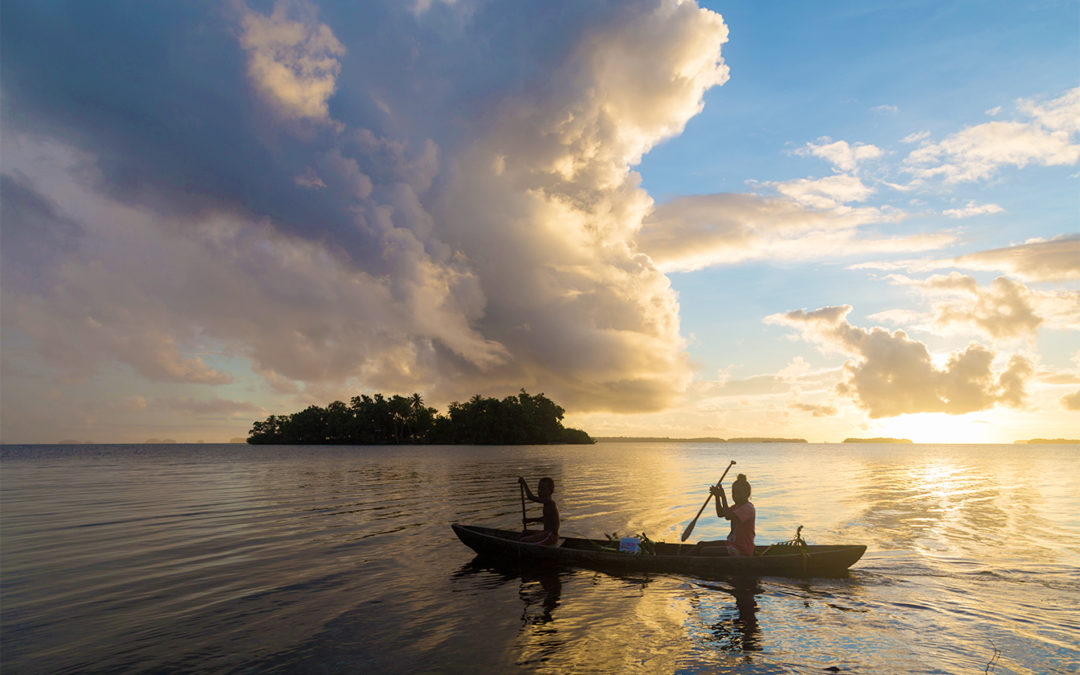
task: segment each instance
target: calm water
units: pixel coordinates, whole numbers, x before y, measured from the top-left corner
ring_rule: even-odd
[[[7,673],[161,669],[230,672],[497,671],[811,672],[835,666],[845,672],[1077,672],[1080,664],[1080,448],[1063,446],[937,446],[640,444],[569,447],[338,448],[218,446],[10,447],[0,448],[0,666]],[[800,523],[809,543],[865,542],[870,549],[847,578],[826,580],[763,579],[746,581],[669,576],[621,577],[585,570],[515,570],[476,559],[449,530],[452,521],[518,528],[521,514],[516,476],[554,476],[566,534],[639,533],[675,542],[730,458],[751,478],[758,515],[758,544],[791,538]],[[721,538],[728,527],[705,511],[693,538]]]

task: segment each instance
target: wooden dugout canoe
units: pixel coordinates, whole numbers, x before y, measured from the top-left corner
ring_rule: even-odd
[[[570,538],[561,539],[559,547],[522,542],[520,532],[476,526],[453,524],[452,528],[461,541],[480,555],[515,560],[525,563],[548,563],[592,568],[617,572],[650,572],[686,574],[700,576],[724,576],[728,575],[822,577],[844,575],[850,566],[860,559],[867,547],[863,545],[808,545],[804,548],[757,546],[753,557],[736,557],[709,555],[696,555],[697,547],[692,544],[655,543],[656,554],[641,553],[631,554],[604,549],[611,544],[605,540]]]

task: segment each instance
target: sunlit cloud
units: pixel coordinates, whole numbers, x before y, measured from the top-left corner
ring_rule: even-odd
[[[824,159],[834,165],[839,170],[849,172],[855,170],[860,162],[881,157],[883,153],[881,149],[873,145],[860,143],[850,144],[842,140],[834,141],[830,138],[822,137],[817,144],[808,142],[804,147],[797,150],[795,154],[803,156],[814,156]]]
[[[83,249],[50,261],[51,266],[63,262],[54,284],[25,293],[4,295],[9,319],[32,338],[46,358],[71,376],[86,376],[109,359],[128,364],[149,379],[216,384],[231,382],[230,376],[207,366],[199,356],[183,356],[184,346],[197,343],[200,333],[234,346],[230,349],[263,367],[297,381],[318,380],[353,374],[394,372],[403,353],[423,352],[435,340],[468,361],[481,366],[503,359],[505,349],[476,335],[458,309],[447,306],[449,292],[470,284],[468,273],[422,266],[411,272],[411,286],[397,291],[391,283],[351,267],[343,257],[318,244],[282,234],[266,224],[221,216],[190,224],[184,233],[162,228],[147,214],[92,193],[63,170],[40,161],[30,168],[65,199],[58,208],[81,214]],[[21,145],[28,154],[37,154],[34,143],[22,138],[7,149],[10,157],[19,158]],[[18,258],[19,252],[6,247],[5,260]],[[5,267],[5,273],[19,274],[18,265]],[[289,326],[277,327],[284,316]]]
[[[708,93],[730,77],[722,55],[729,31],[720,15],[683,0],[525,4],[443,0],[325,3],[315,0],[231,1],[221,6],[159,4],[137,16],[110,4],[49,9],[33,1],[5,5],[0,254],[5,434],[38,439],[50,415],[71,421],[69,437],[106,439],[92,429],[130,423],[125,439],[141,440],[140,424],[171,419],[236,420],[372,391],[419,392],[433,406],[472,396],[541,390],[578,415],[624,413],[617,424],[716,430],[717,435],[758,435],[781,419],[828,438],[866,424],[866,410],[882,411],[873,380],[877,363],[892,376],[876,340],[905,351],[896,333],[847,326],[867,336],[843,347],[850,366],[812,367],[772,332],[749,358],[757,374],[747,374],[734,356],[721,368],[716,337],[701,326],[694,269],[775,262],[806,284],[799,296],[832,295],[816,305],[842,302],[825,267],[862,260],[868,285],[902,284],[907,290],[888,288],[873,300],[872,321],[930,335],[924,348],[967,336],[1019,349],[1042,369],[1034,378],[1008,366],[1008,354],[967,350],[910,362],[937,383],[910,407],[950,409],[1016,401],[1026,382],[1037,404],[1060,414],[1062,396],[1073,391],[1044,349],[1049,331],[1076,331],[1080,236],[1058,234],[1004,184],[1010,167],[1076,165],[1079,89],[990,110],[966,130],[960,120],[920,120],[900,142],[839,140],[844,119],[824,130],[808,119],[755,143],[755,176],[726,148],[695,147],[718,111],[740,114],[747,87],[716,96],[698,125]],[[891,127],[927,108],[896,90],[871,92],[851,109]],[[987,221],[959,220],[1004,213],[1043,238],[978,252]],[[705,191],[747,184],[747,194],[680,194],[691,183]],[[789,172],[793,155],[829,175]],[[1002,179],[993,192],[961,192],[986,178]],[[752,280],[768,263],[723,273]],[[670,183],[672,156],[690,181]],[[42,43],[87,57],[60,59]],[[698,363],[722,374],[702,382]]]
[[[1012,246],[963,255],[953,260],[953,264],[962,268],[976,270],[1001,271],[1028,281],[1063,281],[1080,279],[1080,235],[1065,235],[1049,240],[1035,240]]]
[[[915,143],[926,139],[931,136],[931,132],[926,130],[914,132],[901,139],[901,142],[906,144]]]
[[[339,59],[346,51],[327,25],[317,22],[316,9],[300,0],[281,0],[275,6],[272,13],[267,16],[241,5],[241,26],[240,43],[249,53],[248,70],[252,83],[287,117],[325,121],[329,120],[328,100],[334,92],[341,65]]]
[[[797,403],[793,405],[798,410],[809,413],[815,417],[830,417],[834,416],[838,413],[838,409],[832,405],[828,405],[804,403]]]
[[[890,417],[906,413],[939,412],[958,414],[988,409],[996,405],[1019,407],[1024,403],[1024,383],[1033,372],[1032,362],[1020,355],[1010,356],[1006,365],[995,366],[1000,356],[977,343],[951,354],[939,366],[925,344],[911,339],[902,331],[890,332],[881,328],[864,329],[853,325],[846,318],[852,308],[848,305],[808,311],[801,310],[768,316],[765,323],[794,327],[803,338],[825,348],[852,357],[844,366],[844,379],[837,389],[839,393],[852,399],[872,418]]]
[[[1080,389],[1074,393],[1067,395],[1062,398],[1062,405],[1067,410],[1076,411],[1080,411]]]
[[[879,254],[937,250],[955,241],[955,236],[947,231],[886,238],[866,232],[864,226],[901,220],[905,214],[888,209],[843,207],[829,210],[813,208],[790,199],[743,194],[718,194],[681,197],[657,206],[644,221],[644,226],[637,238],[638,247],[664,271],[689,271],[715,265],[731,264],[754,260],[810,260],[862,254]]]
[[[969,201],[964,207],[955,209],[945,209],[942,214],[952,218],[966,218],[981,215],[1001,213],[1005,210],[1001,206],[992,203],[979,205],[973,201]]]
[[[86,378],[117,362],[150,380],[218,386],[235,381],[234,372],[254,372],[275,392],[296,397],[341,390],[343,384],[393,391],[422,391],[434,402],[527,388],[544,391],[569,408],[631,411],[660,409],[676,400],[692,376],[680,327],[678,302],[669,280],[633,243],[652,202],[632,168],[656,144],[679,133],[702,108],[704,93],[729,77],[720,52],[728,31],[720,16],[688,2],[636,5],[611,13],[582,7],[582,19],[569,30],[560,17],[543,11],[521,25],[531,31],[548,22],[565,37],[557,47],[544,41],[492,43],[486,26],[470,22],[445,27],[444,59],[383,61],[385,68],[364,67],[369,45],[356,37],[364,22],[337,22],[303,2],[282,2],[268,15],[238,4],[235,35],[241,68],[214,70],[214,86],[259,94],[250,107],[234,106],[196,126],[177,146],[131,144],[128,153],[75,133],[67,144],[18,127],[5,134],[5,173],[18,179],[27,196],[14,207],[39,212],[58,244],[40,255],[39,271],[8,264],[8,257],[31,256],[37,247],[4,245],[4,291],[5,327],[26,337],[55,377]],[[490,58],[500,48],[543,66],[528,87],[514,70],[447,67],[445,59]],[[267,106],[284,119],[320,123],[282,139],[264,128]],[[384,40],[415,56],[412,18]],[[484,115],[472,115],[454,91],[484,88]],[[434,4],[415,15],[415,21],[439,20]],[[120,139],[130,127],[108,117]],[[151,114],[167,118],[174,110],[164,103]],[[183,151],[203,144],[214,150],[186,156]],[[222,136],[235,143],[230,152],[219,151]],[[470,49],[481,34],[488,53]],[[235,71],[251,85],[228,79]]]
[[[911,152],[905,160],[910,170],[920,179],[942,178],[947,183],[970,182],[989,178],[1002,166],[1026,167],[1029,163],[1047,166],[1076,164],[1080,157],[1080,145],[1074,137],[1080,125],[1080,87],[1042,105],[1032,101],[1021,101],[1020,110],[1030,118],[1024,121],[990,122],[970,127],[951,135],[939,143],[928,143]]]
[[[986,286],[980,286],[974,278],[954,271],[948,275],[935,275],[923,280],[917,280],[894,274],[888,278],[894,283],[916,289],[932,303],[932,329],[938,332],[950,332],[962,334],[980,334],[996,340],[1033,338],[1041,327],[1063,330],[1080,330],[1080,292],[1065,289],[1035,290],[1005,277],[999,277]],[[914,324],[917,313],[883,312],[874,317],[889,318],[898,323]]]
[[[951,268],[997,272],[1028,282],[1061,282],[1080,279],[1080,235],[1063,235],[1049,240],[1034,240],[1021,244],[967,254],[952,258],[925,258],[870,261],[852,264],[849,269],[920,272]]]
[[[820,209],[834,209],[851,202],[860,202],[865,200],[875,191],[855,176],[841,174],[818,179],[798,179],[768,184],[780,193],[803,205]]]

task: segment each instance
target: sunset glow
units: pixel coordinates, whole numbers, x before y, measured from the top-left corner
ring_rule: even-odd
[[[1080,58],[1076,3],[865,5],[656,0],[535,3],[448,1],[345,3],[283,0],[155,5],[136,15],[120,4],[5,2],[2,29],[2,385],[0,441],[6,443],[204,441],[245,438],[254,420],[367,393],[414,394],[436,408],[474,396],[544,393],[568,411],[566,423],[598,436],[845,438],[887,436],[922,442],[979,443],[1076,436],[1080,425]]]

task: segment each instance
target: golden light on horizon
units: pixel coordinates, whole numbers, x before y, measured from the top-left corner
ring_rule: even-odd
[[[1001,438],[998,429],[987,416],[980,414],[955,415],[944,413],[919,413],[903,415],[880,421],[877,426],[883,436],[908,439],[916,443],[1011,443],[1014,439]]]

